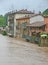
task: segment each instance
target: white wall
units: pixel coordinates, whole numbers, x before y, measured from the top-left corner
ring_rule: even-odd
[[[19,18],[30,15],[32,14],[15,14],[15,17],[16,19]]]
[[[34,22],[37,22],[44,21],[44,17],[42,15],[38,15],[38,16],[31,17],[30,20],[30,24]]]
[[[16,20],[18,18],[20,18],[26,15],[24,14],[16,14],[15,16]]]

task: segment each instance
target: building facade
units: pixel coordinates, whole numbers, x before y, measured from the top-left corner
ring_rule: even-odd
[[[30,12],[32,11],[24,10],[24,9],[19,11],[13,12],[9,12],[8,15],[8,33],[15,37],[23,37],[21,36],[25,34],[26,35],[30,35],[31,37],[32,32],[37,32],[35,33],[42,32],[47,32],[48,34],[48,15],[47,17],[45,16],[40,15],[42,14],[37,14]]]
[[[27,16],[32,16],[30,15],[35,14],[30,11],[26,10],[28,9],[23,10],[25,9],[18,11],[14,12],[10,12],[6,15],[8,15],[8,25],[9,29],[8,33],[13,35],[15,38],[17,35],[17,31],[16,27],[18,23],[19,19]],[[23,18],[25,19],[20,19],[23,21],[27,18]]]
[[[17,37],[22,37],[22,36],[25,32],[27,35],[27,33],[26,29],[27,31],[26,26],[28,23],[29,25],[30,19],[29,17],[21,17],[23,18],[18,18],[17,21],[17,29],[16,27],[17,33]]]
[[[31,37],[32,33],[34,33],[45,32],[45,28],[44,17],[40,14],[37,14],[33,15],[30,19],[30,24],[27,25],[29,29],[29,33]]]
[[[45,28],[44,17],[42,15],[38,14],[33,14],[35,15],[30,16],[28,20],[29,21],[27,25],[26,23],[26,33],[24,29],[24,35],[28,35],[31,36],[33,34],[31,33],[36,33],[45,32]]]

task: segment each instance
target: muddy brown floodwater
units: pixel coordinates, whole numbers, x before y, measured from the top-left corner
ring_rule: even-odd
[[[6,36],[0,35],[0,65],[48,65],[48,47],[38,47],[37,45],[23,41],[12,38]]]

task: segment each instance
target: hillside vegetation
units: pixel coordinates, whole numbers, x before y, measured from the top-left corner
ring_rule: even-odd
[[[48,16],[48,9],[47,9],[43,12],[43,16],[44,15]]]

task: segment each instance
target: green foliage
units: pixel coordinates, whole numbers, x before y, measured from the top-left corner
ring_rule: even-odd
[[[40,36],[44,34],[47,35],[47,36],[43,36],[42,38],[48,38],[48,37],[48,33],[40,33]]]
[[[47,35],[47,40],[48,38],[48,33]]]
[[[0,27],[2,27],[6,26],[6,18],[4,16],[0,15]]]
[[[7,35],[7,33],[8,32],[4,31],[3,30],[2,35]]]
[[[43,13],[43,15],[48,15],[48,9],[46,9]]]

